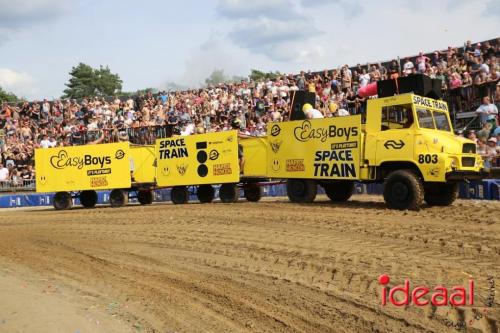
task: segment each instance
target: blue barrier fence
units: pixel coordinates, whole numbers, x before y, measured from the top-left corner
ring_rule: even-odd
[[[472,181],[469,183],[464,183],[460,184],[459,197],[465,199],[500,200],[500,180],[484,180],[482,181]],[[52,206],[52,201],[53,193],[25,193],[23,194],[8,194],[0,196],[0,208]],[[357,194],[382,194],[382,184],[368,184],[356,183],[354,193]],[[263,196],[268,197],[273,197],[286,196],[286,184],[280,184],[278,185],[263,187]],[[159,189],[154,191],[154,202],[170,202],[170,189]],[[100,191],[98,194],[98,204],[109,204],[109,191]],[[190,200],[197,200],[194,188],[190,189]],[[323,188],[318,187],[318,194],[324,194]],[[80,203],[77,197],[73,203],[78,206]],[[136,198],[131,198],[129,202],[137,202]],[[218,198],[218,187],[215,187],[216,192],[215,194]],[[241,191],[241,197],[243,197],[243,191]]]

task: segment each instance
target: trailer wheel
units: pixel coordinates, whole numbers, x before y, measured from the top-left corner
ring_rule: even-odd
[[[354,189],[354,181],[335,181],[337,182],[328,183],[324,184],[323,187],[327,196],[333,202],[344,202],[349,200],[353,193]]]
[[[212,185],[199,185],[197,189],[197,196],[198,200],[202,203],[209,203],[213,201],[215,193],[214,189]]]
[[[317,184],[314,180],[300,179],[288,179],[287,182],[287,194],[291,202],[302,203],[309,203],[313,202],[316,196],[317,192]]]
[[[424,185],[425,192],[424,199],[428,205],[433,206],[448,206],[452,204],[456,200],[458,196],[458,190],[459,188],[458,183],[428,183]]]
[[[234,203],[238,201],[239,197],[239,189],[236,184],[222,184],[219,190],[219,196],[220,200],[224,203]]]
[[[152,204],[153,200],[153,191],[151,190],[139,190],[137,193],[137,199],[141,205],[148,205]]]
[[[390,173],[384,184],[384,188],[383,193],[385,201],[390,208],[401,210],[413,210],[418,211],[422,205],[424,193],[422,182],[415,173],[409,170],[398,170]]]
[[[257,184],[254,183],[244,184],[244,195],[247,201],[253,202],[257,202],[261,199],[262,195],[262,188]]]
[[[72,201],[71,194],[68,192],[58,192],[54,195],[53,200],[53,205],[56,210],[64,210],[69,209],[72,205]]]
[[[128,201],[128,192],[124,190],[120,189],[113,189],[110,193],[110,197],[109,199],[111,207],[121,207],[125,205]]]
[[[188,203],[189,195],[188,190],[186,186],[177,186],[172,188],[171,193],[171,199],[174,204],[184,204]]]
[[[79,197],[81,205],[86,208],[94,208],[98,200],[98,196],[95,190],[86,190],[81,192],[80,193]]]

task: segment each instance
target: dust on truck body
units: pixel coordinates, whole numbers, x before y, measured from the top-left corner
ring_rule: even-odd
[[[270,178],[287,178],[287,194],[292,202],[312,202],[316,196],[317,185],[321,185],[331,201],[347,201],[353,193],[354,181],[384,183],[383,197],[390,208],[419,210],[424,200],[428,205],[449,205],[456,199],[458,190],[458,180],[482,178],[482,158],[477,154],[474,142],[454,135],[445,102],[408,93],[389,97],[368,100],[366,118],[363,124],[361,115],[341,117],[293,121],[268,125],[268,171]]]

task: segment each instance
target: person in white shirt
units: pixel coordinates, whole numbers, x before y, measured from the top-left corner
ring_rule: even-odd
[[[306,117],[306,119],[317,119],[324,118],[323,114],[318,110],[313,108],[313,107],[311,104],[307,103],[305,105],[304,103],[302,110],[304,113]]]
[[[407,75],[412,74],[414,67],[414,65],[407,57],[406,61],[403,66],[404,72]]]
[[[362,73],[359,78],[359,79],[360,85],[359,83],[360,88],[365,87],[370,81],[370,76],[367,72],[365,68],[364,70],[363,68]]]
[[[51,143],[47,135],[44,135],[42,141],[41,139],[40,146],[43,148],[47,148],[51,147]]]
[[[350,115],[349,111],[348,111],[344,109],[340,108],[339,110],[338,108],[337,115],[338,116],[350,116]]]
[[[9,176],[9,171],[1,162],[0,165],[0,181],[4,181],[8,180]]]

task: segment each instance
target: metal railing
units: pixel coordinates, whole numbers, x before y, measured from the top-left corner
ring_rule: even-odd
[[[20,179],[16,180],[8,180],[0,181],[0,192],[18,192],[31,191],[35,191],[36,186],[35,185],[35,180],[33,179],[29,180]]]
[[[478,121],[475,120],[476,116],[475,112],[482,103],[482,97],[489,96],[492,103],[496,103],[495,96],[496,87],[499,80],[478,84],[463,86],[443,92],[443,98],[448,104],[450,114],[455,128],[467,127],[469,129],[480,129],[481,125]]]
[[[151,126],[121,129],[113,128],[106,128],[95,130],[88,130],[73,132],[70,136],[70,141],[72,145],[81,145],[90,144],[95,142],[106,143],[110,143],[124,141],[128,141],[134,144],[154,144],[157,138],[163,138],[172,136],[174,129],[174,125],[159,125],[157,126]]]

